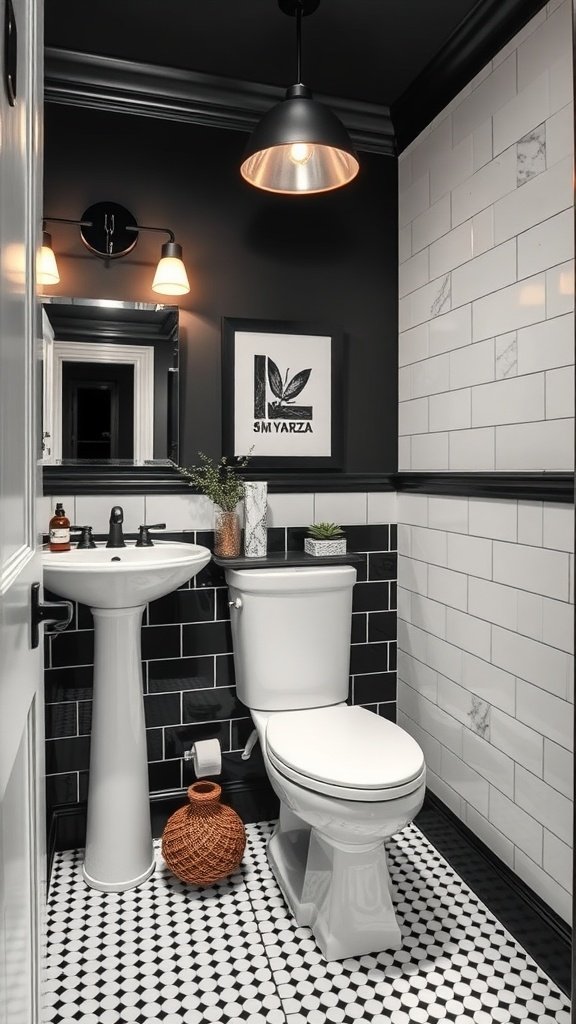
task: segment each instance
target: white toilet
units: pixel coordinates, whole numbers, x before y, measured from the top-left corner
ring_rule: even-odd
[[[225,570],[230,596],[233,644],[238,695],[250,710],[261,743],[267,774],[281,804],[279,822],[267,848],[272,869],[298,924],[310,926],[320,948],[328,960],[399,948],[402,939],[393,909],[383,840],[404,828],[421,809],[425,788],[425,762],[420,746],[399,727],[361,707],[347,707],[352,601],[356,570],[348,566]]]

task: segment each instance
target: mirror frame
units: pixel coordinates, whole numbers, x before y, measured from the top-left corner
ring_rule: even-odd
[[[78,307],[81,322],[71,319],[69,327],[65,316],[56,324],[56,336],[59,341],[69,338],[79,341],[94,337],[96,330],[105,344],[113,340],[146,342],[162,340],[178,345],[179,309],[176,305],[78,297],[41,296],[39,300],[53,327],[57,305]],[[178,403],[173,403],[174,412],[171,422],[171,458],[146,460],[142,465],[126,460],[93,461],[62,461],[58,463],[42,463],[44,493],[94,493],[121,488],[134,493],[159,489],[180,491],[187,488],[175,468],[179,445],[179,420]],[[145,316],[138,320],[138,313],[165,313],[159,321],[153,322]],[[179,397],[179,373],[176,365],[173,377],[173,387]],[[133,319],[113,315],[114,311],[137,314]],[[104,319],[98,316],[97,311],[108,310]]]

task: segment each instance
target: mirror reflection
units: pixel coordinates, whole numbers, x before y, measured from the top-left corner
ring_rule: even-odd
[[[158,460],[178,462],[178,306],[97,299],[50,297],[43,300],[43,369],[42,462],[47,465],[87,463],[140,465]]]

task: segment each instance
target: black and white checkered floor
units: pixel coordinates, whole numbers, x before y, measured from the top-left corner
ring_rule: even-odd
[[[525,1021],[537,1024],[569,1024],[569,1001],[479,900],[413,824],[388,843],[389,863],[398,917],[405,937],[401,951],[325,963],[308,929],[295,927],[268,866],[265,846],[272,824],[247,825],[248,843],[243,866],[233,878],[205,890],[183,885],[168,872],[158,851],[158,870],[147,883],[130,892],[106,894],[87,888],[81,877],[82,850],[57,854],[53,868],[49,904],[44,1021],[89,1024],[211,1024],[351,1024],[356,1021],[378,1024],[504,1024]]]

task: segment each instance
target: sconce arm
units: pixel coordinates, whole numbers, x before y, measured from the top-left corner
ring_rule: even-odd
[[[175,240],[175,236],[174,232],[167,228],[163,227],[158,227],[136,224],[138,225],[127,225],[125,230],[137,233],[143,230],[148,231],[161,232],[169,235],[169,241],[174,244]]]
[[[171,243],[175,243],[175,235],[173,231],[165,227],[159,227],[137,224],[133,225],[127,224],[124,227],[126,231],[136,233],[140,231],[148,231],[159,232],[167,234]],[[80,227],[87,227],[89,228],[94,226],[94,222],[90,220],[80,219],[81,220],[59,217],[42,217],[43,231],[47,222],[53,222],[74,225]]]
[[[82,227],[93,227],[93,221],[72,219],[57,217],[43,217],[43,231],[47,222],[54,222],[74,225]]]

